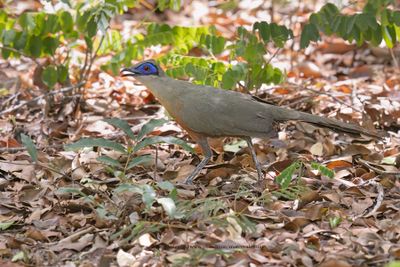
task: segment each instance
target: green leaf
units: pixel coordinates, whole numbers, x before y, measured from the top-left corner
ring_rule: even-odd
[[[80,188],[68,187],[62,187],[57,189],[56,194],[66,194],[79,195],[83,197],[87,197],[88,196],[84,193],[82,191]]]
[[[34,57],[38,58],[41,54],[42,45],[42,41],[40,37],[36,36],[30,36],[28,39],[28,49],[31,55]]]
[[[382,26],[386,26],[391,24],[392,18],[392,14],[390,10],[386,8],[384,8],[381,12],[381,17],[380,21]]]
[[[316,162],[312,162],[311,164],[311,168],[315,170],[317,170],[323,175],[328,177],[332,179],[334,176],[334,171],[333,171],[325,166],[322,165]]]
[[[223,73],[221,85],[223,89],[233,89],[237,82],[238,82],[242,80],[246,80],[246,75],[248,71],[248,65],[243,63],[235,64],[232,68],[225,71],[223,69],[222,73]]]
[[[393,48],[396,41],[396,32],[393,26],[391,26],[387,25],[389,26],[382,26],[382,35],[385,42],[388,47],[389,48]]]
[[[324,18],[328,21],[332,21],[332,19],[340,13],[340,11],[337,6],[331,3],[327,3],[322,7],[320,12],[327,17]]]
[[[336,216],[334,217],[329,218],[329,224],[332,230],[333,229],[335,228],[338,227],[342,220],[341,217]]]
[[[194,77],[195,80],[199,81],[203,81],[205,80],[207,76],[208,68],[197,65],[196,64],[188,63],[185,67],[185,73],[190,77]]]
[[[6,13],[4,9],[0,10],[0,22],[7,22],[8,18],[8,14]]]
[[[383,37],[382,31],[381,28],[378,28],[374,30],[370,30],[365,33],[371,33],[371,38],[370,38],[372,45],[377,46],[381,44]],[[364,35],[366,40],[368,40],[368,38]],[[390,41],[390,39],[387,40]]]
[[[181,214],[177,214],[177,211],[175,203],[173,199],[166,197],[162,198],[158,198],[157,201],[157,202],[162,205],[163,208],[166,213],[170,218],[174,218],[178,219],[183,217],[183,215]]]
[[[33,32],[36,26],[35,19],[32,13],[30,12],[24,12],[19,18],[19,23],[24,31],[29,32]]]
[[[226,39],[220,36],[216,36],[207,34],[203,34],[201,37],[201,41],[200,42],[205,45],[206,48],[211,51],[214,55],[222,53],[224,50]]]
[[[370,28],[373,30],[376,30],[379,26],[379,25],[376,20],[376,19],[372,14],[368,13],[363,13],[356,15],[357,17],[355,23],[359,29],[363,32],[366,31]]]
[[[394,23],[398,26],[400,26],[400,11],[395,11],[392,13],[392,17],[393,23]]]
[[[349,25],[348,17],[346,16],[342,16],[341,22],[339,26],[339,28],[337,32],[339,36],[346,40],[348,35],[347,33],[349,29],[348,23]]]
[[[170,0],[169,4],[169,8],[176,12],[178,12],[180,9],[182,5],[182,0]]]
[[[118,220],[118,217],[108,211],[104,205],[101,205],[95,209],[97,214],[99,217],[100,218],[104,220],[114,220],[114,221]]]
[[[42,74],[42,79],[45,84],[50,88],[51,88],[56,84],[58,79],[58,75],[57,71],[55,67],[50,65],[45,68]]]
[[[25,47],[27,43],[27,38],[28,36],[26,32],[17,32],[16,37],[15,35],[14,43],[13,47],[18,50],[23,50]]]
[[[293,163],[282,171],[275,179],[276,182],[280,185],[282,189],[288,188],[289,185],[292,180],[292,177],[297,170],[301,167],[301,163],[299,162],[295,162]]]
[[[398,159],[394,156],[390,156],[386,157],[381,160],[381,164],[396,165],[396,160]]]
[[[388,264],[384,266],[386,267],[400,267],[400,261],[393,261]]]
[[[277,25],[276,23],[272,23],[270,24],[271,32],[271,36],[276,46],[280,47],[282,48],[284,44],[287,40],[293,36],[293,35],[292,31],[287,29],[286,27],[282,25]]]
[[[194,149],[188,144],[184,141],[178,138],[173,137],[169,136],[156,136],[152,137],[149,137],[144,139],[138,143],[137,144],[134,148],[134,152],[136,152],[143,148],[147,146],[152,145],[159,143],[163,143],[179,145],[180,146],[184,149],[189,152],[194,153]]]
[[[120,144],[116,142],[109,140],[101,138],[83,138],[72,144],[63,145],[65,149],[70,151],[73,150],[77,150],[88,147],[98,147],[109,148],[122,153],[126,153],[126,149]]]
[[[265,49],[263,44],[261,43],[258,43],[254,44],[250,44],[246,46],[244,52],[243,56],[248,62],[252,62],[260,64],[263,62],[263,56],[265,53]]]
[[[139,165],[148,163],[149,162],[154,160],[152,156],[150,155],[142,155],[134,158],[129,162],[127,168],[128,170],[134,167]]]
[[[161,126],[166,123],[168,122],[168,120],[162,119],[151,119],[150,121],[143,125],[138,135],[136,140],[140,140],[146,135],[154,130],[154,128]]]
[[[100,31],[104,34],[105,34],[109,25],[109,20],[108,20],[106,15],[103,13],[101,13],[100,16],[100,18],[98,22],[98,27]]]
[[[40,12],[34,14],[35,23],[36,25],[32,33],[33,34],[37,36],[42,36],[40,35],[44,34],[45,28],[47,26],[45,22],[46,13],[42,12]]]
[[[324,23],[322,17],[320,13],[313,13],[312,15],[311,13],[309,20],[309,24],[314,24],[318,29],[323,30],[322,24],[323,25]],[[336,17],[335,19],[331,22],[335,22],[336,21]]]
[[[272,83],[277,84],[279,84],[283,82],[284,78],[284,76],[281,70],[277,68],[274,68],[273,71],[273,75],[271,79]]]
[[[20,251],[14,255],[11,260],[12,262],[21,261],[27,261],[28,259],[28,257],[25,251]]]
[[[357,46],[361,46],[363,44],[364,40],[363,36],[360,30],[356,27],[354,27],[352,32],[352,36],[353,38],[356,42]]]
[[[76,20],[76,24],[79,31],[81,32],[85,32],[86,28],[86,25],[88,21],[90,16],[90,12],[86,12],[88,11],[81,13],[82,12],[77,12]]]
[[[44,32],[45,34],[50,33],[54,34],[60,30],[60,25],[58,16],[54,14],[47,14],[47,18],[44,27]]]
[[[88,48],[88,49],[92,50],[90,49],[93,49],[93,42],[90,36],[84,36],[85,41]]]
[[[86,31],[88,35],[88,37],[92,38],[92,37],[96,35],[98,29],[97,24],[94,20],[95,19],[90,19],[87,23],[86,27]]]
[[[253,31],[254,31],[258,30],[259,34],[263,40],[265,42],[263,43],[268,43],[270,40],[271,35],[271,31],[270,27],[268,23],[264,21],[260,22],[256,22],[253,26]]]
[[[142,186],[142,199],[144,203],[146,206],[146,208],[150,209],[155,200],[156,196],[156,194],[153,188],[149,185],[146,184]]]
[[[246,141],[241,139],[241,140],[231,143],[224,145],[223,149],[227,152],[231,152],[235,153],[239,151],[241,149],[248,146]]]
[[[1,54],[3,58],[4,59],[8,59],[8,57],[10,57],[12,53],[10,52],[12,51],[3,48],[2,50],[1,48]]]
[[[63,65],[59,65],[58,64],[57,69],[58,82],[62,84],[63,83],[67,80],[68,76],[68,67]]]
[[[310,41],[318,41],[320,40],[320,36],[317,27],[313,24],[306,24],[303,29],[300,40],[300,48],[303,49],[307,47],[310,43]]]
[[[361,31],[366,31],[368,29],[368,25],[367,18],[366,14],[358,14],[357,16],[356,14],[356,19],[355,23],[357,26]]]
[[[73,29],[73,19],[70,13],[66,11],[63,11],[59,17],[61,26],[63,32],[68,33],[72,31]]]
[[[125,121],[121,119],[117,118],[105,118],[104,121],[122,130],[127,136],[133,140],[136,140],[136,137],[132,131],[130,125]]]
[[[160,189],[164,190],[171,191],[175,189],[175,187],[171,182],[167,181],[161,181],[163,182],[158,182],[157,185]]]
[[[130,184],[124,183],[125,184],[120,184],[114,191],[117,193],[130,192],[134,193],[138,193],[142,195],[143,191],[141,187],[137,185]]]
[[[346,34],[348,35],[352,32],[355,27],[355,24],[357,17],[356,15],[352,15],[352,17],[351,15],[347,21],[347,27]]]
[[[107,156],[103,155],[104,156],[97,157],[96,160],[110,166],[115,167],[122,168],[122,166],[120,162],[119,161]]]
[[[59,44],[59,40],[58,39],[53,37],[48,36],[44,38],[42,42],[43,44],[43,52],[50,55],[54,55],[57,48]]]
[[[36,148],[31,138],[28,136],[22,133],[21,136],[21,140],[23,144],[27,149],[28,152],[31,157],[33,162],[37,162],[38,158],[38,153]]]
[[[14,221],[11,221],[7,222],[1,222],[0,225],[0,230],[4,231],[5,230],[6,230],[10,227],[16,222]]]
[[[2,41],[4,46],[9,46],[13,43],[16,36],[16,32],[13,30],[7,30],[3,32]]]
[[[239,80],[237,74],[234,70],[230,69],[223,74],[223,75],[221,84],[222,88],[227,89],[232,89],[236,84]]]

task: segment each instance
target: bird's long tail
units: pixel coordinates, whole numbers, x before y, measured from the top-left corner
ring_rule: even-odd
[[[385,135],[381,132],[369,130],[358,125],[342,122],[334,119],[326,118],[307,113],[291,110],[284,109],[275,113],[277,115],[275,119],[279,121],[294,120],[302,121],[339,131],[352,134],[363,134],[372,137],[381,138]],[[281,109],[281,108],[274,106],[277,108]]]

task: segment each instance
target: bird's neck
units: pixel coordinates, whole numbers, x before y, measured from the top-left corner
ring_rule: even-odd
[[[162,102],[164,102],[164,100],[171,101],[175,98],[182,94],[182,88],[178,84],[182,81],[175,80],[167,76],[139,76],[135,78],[147,87],[154,95],[157,98]]]

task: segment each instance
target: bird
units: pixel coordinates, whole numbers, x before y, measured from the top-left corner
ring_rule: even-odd
[[[261,165],[257,159],[251,138],[256,137],[266,139],[276,136],[276,125],[281,122],[290,121],[301,121],[338,131],[353,134],[362,134],[376,138],[381,137],[378,132],[368,130],[358,125],[348,123],[270,104],[255,96],[231,90],[218,89],[214,87],[194,84],[188,81],[173,79],[167,75],[154,59],[149,59],[138,63],[128,68],[122,68],[121,73],[122,77],[131,76],[146,86],[165,108],[172,117],[189,135],[200,147],[204,157],[185,181],[186,184],[192,184],[194,179],[212,158],[212,151],[208,142],[208,137],[237,137],[245,140],[251,153],[257,172],[258,180],[263,180],[263,175]]]

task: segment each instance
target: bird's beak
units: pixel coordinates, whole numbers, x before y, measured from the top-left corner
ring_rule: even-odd
[[[131,68],[123,68],[120,72],[123,77],[130,76],[137,76],[139,74],[135,69]]]

